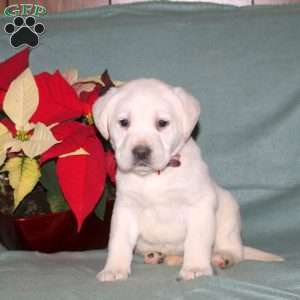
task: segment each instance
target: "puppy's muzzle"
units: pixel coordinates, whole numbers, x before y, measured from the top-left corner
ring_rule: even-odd
[[[132,153],[134,160],[135,163],[138,164],[149,163],[150,157],[152,152],[150,147],[145,145],[137,145],[132,149]]]

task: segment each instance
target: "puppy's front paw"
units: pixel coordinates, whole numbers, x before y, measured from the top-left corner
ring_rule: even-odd
[[[126,280],[128,277],[129,273],[128,271],[120,270],[115,270],[105,269],[103,270],[97,274],[96,278],[101,282],[111,282],[115,281]]]
[[[213,271],[211,267],[207,267],[209,268],[182,268],[177,279],[178,281],[183,280],[192,280],[198,277],[203,276],[209,276],[213,275]]]

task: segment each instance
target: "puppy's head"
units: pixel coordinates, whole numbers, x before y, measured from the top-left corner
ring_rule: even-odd
[[[93,108],[93,114],[96,125],[103,137],[110,140],[115,152],[119,169],[125,172],[134,172],[141,175],[145,175],[155,171],[162,170],[166,167],[172,156],[176,154],[186,142],[198,120],[200,112],[200,105],[198,101],[181,88],[177,87],[172,87],[160,81],[153,79],[138,79],[127,83],[120,87],[111,89],[104,97],[96,101]]]

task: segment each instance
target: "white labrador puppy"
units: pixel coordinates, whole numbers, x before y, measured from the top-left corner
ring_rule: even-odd
[[[272,261],[281,261],[281,257],[242,245],[239,206],[231,194],[217,185],[210,176],[207,166],[202,159],[200,149],[190,136],[198,120],[200,112],[199,102],[180,87],[173,87],[154,79],[139,79],[127,83],[120,87],[112,89],[94,104],[93,111],[95,123],[104,138],[109,139],[115,152],[118,165],[117,176],[117,194],[112,219],[107,261],[105,267],[97,276],[99,281],[125,280],[130,273],[133,251],[143,255],[151,252],[173,257],[182,256],[182,268],[179,274],[180,279],[189,280],[200,276],[213,274],[212,264],[222,267],[248,259]],[[170,265],[175,262],[170,258]]]

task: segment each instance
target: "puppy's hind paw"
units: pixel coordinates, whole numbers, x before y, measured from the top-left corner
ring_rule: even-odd
[[[144,263],[147,264],[160,264],[164,262],[165,255],[163,253],[159,252],[146,252],[144,256]]]
[[[109,282],[125,280],[128,278],[129,274],[129,272],[128,271],[116,270],[111,270],[107,269],[106,271],[105,269],[98,273],[96,277],[98,281],[103,282]]]
[[[209,268],[182,268],[180,272],[178,278],[177,276],[177,281],[186,280],[192,280],[198,277],[203,276],[211,276],[213,275],[213,271],[211,267],[207,267]]]
[[[166,256],[164,260],[164,263],[169,266],[177,266],[182,264],[183,262],[183,257],[181,256]]]
[[[212,265],[221,269],[225,269],[229,268],[234,265],[235,259],[234,261],[234,256],[228,252],[223,251],[225,252],[214,253],[212,259]]]

